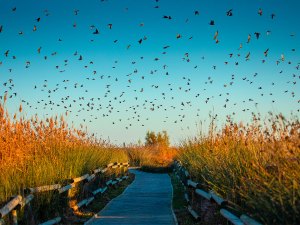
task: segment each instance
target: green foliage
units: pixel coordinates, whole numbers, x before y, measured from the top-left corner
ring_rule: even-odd
[[[146,134],[145,141],[145,145],[148,147],[169,147],[170,143],[169,141],[169,137],[166,131],[159,132],[156,134],[152,131],[148,131]]]

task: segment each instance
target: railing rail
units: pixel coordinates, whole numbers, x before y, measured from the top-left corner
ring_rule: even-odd
[[[91,174],[85,174],[80,177],[72,178],[70,183],[63,186],[59,184],[46,185],[32,188],[28,188],[24,189],[24,196],[18,195],[12,197],[0,210],[0,225],[5,225],[5,217],[11,214],[10,224],[14,225],[18,225],[17,214],[17,210],[21,209],[30,203],[34,199],[34,195],[38,193],[52,191],[58,191],[59,194],[61,194],[74,188],[75,188],[77,183],[85,181],[89,182],[93,181],[97,174],[102,174],[111,169],[124,168],[124,172],[128,171],[129,163],[127,162],[123,163],[119,163],[110,163],[103,168],[98,168],[93,170]],[[73,211],[77,211],[79,209],[83,206],[87,206],[89,204],[94,200],[96,195],[100,193],[102,194],[111,186],[117,185],[119,183],[128,178],[128,176],[124,176],[117,178],[113,178],[108,181],[104,183],[102,188],[99,188],[91,192],[92,196],[82,200],[78,203],[71,207]],[[62,219],[61,217],[57,217],[42,223],[39,225],[50,225],[59,223]]]
[[[196,182],[191,179],[190,174],[183,166],[179,161],[174,161],[174,170],[173,170],[177,177],[185,187],[185,190],[189,189],[192,193],[192,195],[196,194],[202,198],[213,202],[217,204],[221,215],[228,221],[232,224],[237,225],[263,225],[256,221],[247,215],[243,214],[241,216],[235,215],[235,213],[230,211],[229,206],[229,202],[218,195],[213,191],[211,190],[207,192],[199,187],[202,185]],[[191,199],[187,190],[184,195],[184,196],[188,204],[188,210],[191,215],[197,220],[201,219],[201,216],[193,208],[191,204]],[[238,210],[233,210],[236,211]]]

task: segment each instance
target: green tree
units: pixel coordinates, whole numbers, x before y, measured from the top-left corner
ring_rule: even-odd
[[[169,137],[166,131],[159,132],[156,134],[152,131],[148,131],[146,134],[145,141],[145,145],[147,146],[151,146],[151,147],[155,146],[160,147],[169,147],[170,143],[169,141]]]
[[[157,138],[155,132],[151,131],[152,132],[148,131],[146,134],[146,136],[145,141],[146,139],[145,145],[148,146],[152,146],[156,145],[157,141]]]

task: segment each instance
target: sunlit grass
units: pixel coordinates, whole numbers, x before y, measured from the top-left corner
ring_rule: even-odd
[[[257,117],[253,117],[253,123],[249,125],[237,124],[232,121],[228,118],[227,124],[220,132],[216,132],[213,123],[208,136],[201,135],[193,140],[188,140],[183,143],[178,157],[190,172],[193,178],[203,183],[207,189],[212,189],[225,198],[235,203],[240,210],[254,216],[258,219],[267,224],[300,224],[300,125],[299,120],[295,118],[288,120],[281,115],[276,116],[270,115],[269,119],[263,122]]]
[[[64,182],[70,178],[80,176],[94,169],[115,161],[123,162],[129,160],[133,166],[139,166],[147,168],[159,168],[170,166],[176,156],[191,173],[193,179],[200,181],[207,190],[212,189],[223,197],[236,204],[237,209],[250,215],[266,224],[300,224],[300,124],[298,118],[286,119],[281,115],[270,115],[269,120],[263,121],[257,117],[253,117],[253,122],[247,125],[234,123],[229,117],[226,125],[221,131],[217,132],[212,121],[210,133],[206,136],[201,134],[196,138],[185,141],[179,149],[155,145],[151,147],[139,146],[131,146],[126,149],[118,149],[97,140],[82,129],[76,129],[67,125],[64,117],[53,117],[46,119],[41,119],[36,116],[31,118],[25,118],[22,114],[22,106],[14,117],[10,118],[3,102],[0,106],[0,203],[4,202],[14,195],[22,192],[23,188]]]
[[[22,116],[22,107],[20,106],[19,113],[12,118],[10,118],[5,108],[5,99],[4,103],[0,105],[0,203],[5,201],[15,194],[21,193],[24,188],[46,185],[65,182],[67,179],[89,173],[94,169],[115,161],[122,162],[127,161],[127,154],[122,150],[116,149],[103,143],[88,135],[83,129],[77,129],[68,126],[63,117],[53,117],[41,120],[37,116],[27,119]]]
[[[132,146],[127,148],[127,152],[131,165],[138,166],[144,168],[154,169],[157,168],[163,168],[171,166],[175,157],[177,153],[177,149],[176,148],[168,147],[162,146],[164,147],[156,146],[151,147],[143,146]]]

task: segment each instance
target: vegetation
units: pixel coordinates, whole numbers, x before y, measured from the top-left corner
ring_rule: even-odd
[[[203,221],[196,221],[191,215],[188,211],[187,208],[188,205],[184,197],[185,190],[183,185],[174,173],[170,173],[170,176],[173,188],[173,194],[172,205],[178,224],[183,225],[197,225],[204,224],[206,224],[201,222]]]
[[[220,132],[216,132],[213,122],[208,136],[201,135],[193,140],[188,140],[183,143],[179,152],[178,158],[190,172],[193,178],[197,180],[203,184],[204,188],[212,189],[220,195],[234,203],[238,209],[253,216],[266,224],[300,224],[300,124],[298,118],[293,118],[290,120],[285,119],[282,115],[275,116],[270,113],[270,118],[264,122],[258,117],[253,116],[253,123],[246,126],[241,123],[239,124],[233,122],[229,117],[226,125]]]
[[[150,147],[167,148],[168,148],[170,144],[169,140],[169,136],[168,136],[166,131],[160,132],[159,131],[156,135],[154,131],[149,131],[146,133],[145,142],[145,146]]]
[[[70,178],[80,176],[94,169],[105,165],[110,162],[130,160],[131,164],[135,166],[140,166],[146,170],[151,170],[170,166],[175,156],[179,159],[189,171],[194,179],[203,184],[203,188],[208,190],[212,189],[224,198],[235,204],[237,209],[248,214],[266,224],[300,224],[300,121],[296,118],[286,119],[281,115],[272,115],[265,121],[253,115],[253,122],[247,125],[234,123],[229,116],[225,126],[218,133],[212,120],[208,136],[201,134],[196,138],[184,141],[179,149],[170,147],[169,137],[165,131],[157,133],[147,132],[144,145],[136,145],[121,149],[111,146],[103,141],[97,141],[93,135],[89,136],[83,128],[76,129],[67,125],[64,117],[53,117],[42,120],[36,116],[26,119],[22,114],[22,106],[12,119],[5,108],[5,98],[0,106],[0,203],[4,202],[17,193],[21,193],[25,187],[33,187],[63,182]],[[174,188],[174,208],[180,210],[184,206],[180,184],[172,177]],[[38,198],[45,202],[39,204],[44,207],[55,197]]]
[[[147,131],[145,139],[145,144],[142,146],[130,146],[127,150],[128,156],[132,165],[139,166],[144,170],[155,172],[168,172],[169,170],[165,168],[171,165],[175,156],[177,152],[177,148],[170,147],[169,137],[166,131],[156,133],[152,131]]]
[[[22,106],[20,106],[19,113],[14,115],[13,119],[10,119],[9,115],[5,108],[5,98],[4,103],[0,105],[0,199],[0,203],[5,201],[13,195],[18,193],[22,193],[23,188],[60,183],[70,178],[80,176],[94,169],[115,161],[127,161],[127,156],[125,151],[113,148],[102,142],[97,140],[92,136],[88,136],[85,131],[76,129],[67,125],[63,117],[46,118],[46,120],[42,120],[35,116],[29,119],[25,119],[22,115]]]
[[[184,197],[184,188],[183,184],[180,181],[173,172],[172,174],[171,172],[170,177],[172,182],[173,190],[173,198],[172,205],[174,210],[184,210],[187,205],[187,203]]]

